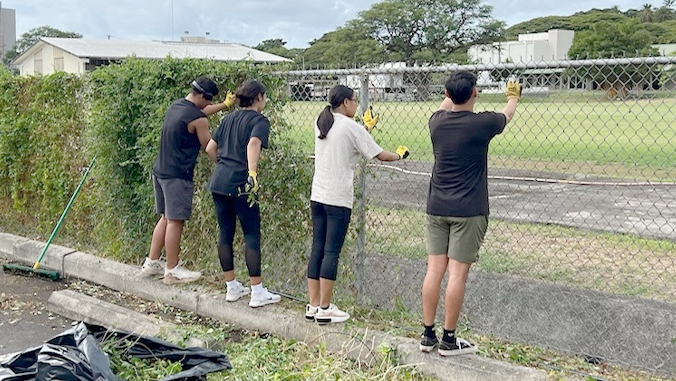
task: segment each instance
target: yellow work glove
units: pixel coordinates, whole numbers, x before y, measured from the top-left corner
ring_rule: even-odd
[[[515,99],[520,100],[521,94],[521,86],[518,82],[514,81],[508,81],[506,85],[505,93],[508,100],[513,99]]]
[[[400,160],[403,159],[407,158],[409,156],[410,152],[408,148],[402,145],[399,145],[395,152],[400,156]]]
[[[376,126],[379,116],[379,115],[374,113],[371,105],[364,113],[362,117],[362,122],[369,132],[370,131]]]
[[[226,107],[226,108],[230,108],[235,105],[236,101],[236,95],[229,91],[228,91],[225,98],[224,102],[223,102]]]
[[[244,188],[245,193],[250,194],[256,194],[259,189],[259,184],[257,178],[257,172],[253,171],[248,171],[248,176],[247,181]]]

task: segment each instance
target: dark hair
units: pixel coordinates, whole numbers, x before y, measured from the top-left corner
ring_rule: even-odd
[[[473,90],[476,86],[477,81],[477,77],[474,73],[463,70],[452,73],[446,82],[445,87],[452,101],[456,104],[464,104],[470,99]]]
[[[261,94],[266,94],[266,87],[261,83],[255,80],[250,80],[245,82],[239,86],[235,93],[240,107],[248,107],[252,105],[260,93]]]
[[[214,96],[218,95],[219,90],[215,82],[205,76],[201,76],[192,82],[191,85],[192,92],[198,94],[202,94],[206,100],[211,101]]]
[[[317,123],[320,132],[319,139],[325,139],[333,124],[334,120],[331,110],[340,107],[343,103],[345,99],[351,99],[354,94],[354,90],[344,85],[336,85],[330,90],[328,100],[330,105],[328,105],[323,109],[318,118]]]

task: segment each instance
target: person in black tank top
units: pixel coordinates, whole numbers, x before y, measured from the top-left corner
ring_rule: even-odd
[[[188,270],[179,263],[180,241],[184,223],[190,217],[192,204],[193,188],[193,173],[198,153],[205,148],[210,138],[207,116],[232,106],[234,97],[230,93],[222,103],[212,104],[212,100],[219,92],[217,85],[209,78],[201,77],[191,83],[191,92],[185,97],[174,102],[166,111],[162,130],[159,153],[153,167],[153,177],[156,211],[161,216],[154,229],[150,250],[142,266],[142,272],[148,275],[164,275],[164,284],[186,283],[200,279],[201,273]],[[166,261],[160,260],[162,249],[165,249]]]

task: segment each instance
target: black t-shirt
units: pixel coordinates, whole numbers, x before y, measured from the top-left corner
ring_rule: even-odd
[[[238,110],[225,117],[211,137],[218,145],[217,164],[208,185],[208,190],[214,193],[237,196],[239,189],[245,184],[248,177],[247,146],[251,137],[256,137],[261,140],[263,148],[267,148],[270,128],[270,121],[260,113],[253,110]]]
[[[160,150],[153,167],[153,172],[156,177],[162,179],[169,179],[178,178],[192,181],[195,163],[201,147],[199,140],[196,133],[191,134],[188,130],[188,124],[197,119],[206,117],[204,113],[193,103],[183,98],[173,103],[165,113],[161,138]]]
[[[496,135],[502,132],[506,124],[505,114],[492,112],[473,113],[468,111],[450,112],[440,110],[433,114],[429,121],[429,125],[435,160],[428,195],[427,214],[439,216],[470,217],[489,214],[487,179],[487,155],[489,142]]]

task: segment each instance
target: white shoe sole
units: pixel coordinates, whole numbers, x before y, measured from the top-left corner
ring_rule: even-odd
[[[424,353],[430,353],[434,351],[434,349],[438,347],[438,344],[436,344],[432,346],[425,346],[421,344],[419,346],[420,351]]]
[[[438,353],[440,356],[445,357],[463,355],[476,353],[478,347],[474,346],[472,347],[464,349],[448,350],[446,350],[438,349]]]
[[[247,290],[237,295],[227,294],[226,292],[226,301],[230,302],[234,302],[242,298],[242,297],[250,294],[250,290],[249,289],[245,289]]]
[[[323,325],[333,323],[341,323],[345,322],[349,320],[350,316],[344,317],[321,317],[315,316],[315,320],[319,325]]]
[[[152,276],[163,275],[164,275],[164,269],[153,270],[151,269],[142,268],[141,271],[144,275]]]
[[[276,298],[263,300],[259,300],[255,301],[251,300],[249,303],[249,306],[255,308],[265,306],[265,305],[277,303],[281,301],[281,296],[280,298]]]

